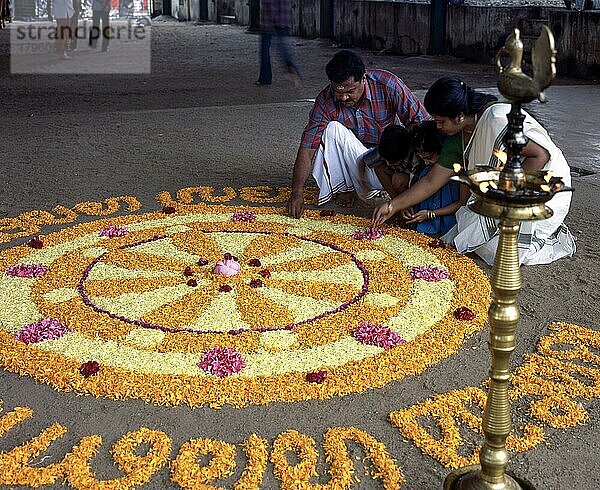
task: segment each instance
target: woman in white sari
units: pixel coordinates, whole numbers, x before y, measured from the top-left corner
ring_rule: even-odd
[[[503,137],[507,128],[506,116],[510,109],[510,103],[494,103],[495,97],[474,91],[463,82],[454,78],[444,77],[435,82],[427,92],[424,105],[438,124],[438,128],[450,136],[445,144],[437,164],[427,176],[410,189],[375,210],[373,217],[374,226],[381,224],[394,214],[423,200],[445,184],[453,174],[453,164],[458,162],[470,170],[477,164],[499,166],[496,150],[504,150]],[[572,256],[575,251],[575,241],[563,221],[570,207],[571,194],[566,192],[555,195],[547,204],[553,211],[553,216],[545,220],[522,223],[518,239],[520,263],[528,265],[549,263],[562,257]],[[457,225],[441,238],[445,241],[453,244],[459,252],[475,252],[489,264],[493,264],[498,241],[497,220],[480,216],[463,205],[456,214]],[[569,167],[560,149],[554,144],[546,131],[533,117],[525,112],[524,133],[528,141],[522,151],[523,166],[526,171],[541,170],[550,170],[568,186],[571,181]]]

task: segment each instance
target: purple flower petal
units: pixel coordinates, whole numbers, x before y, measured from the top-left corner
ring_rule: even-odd
[[[28,324],[22,327],[20,331],[14,336],[19,340],[27,344],[40,342],[46,340],[52,340],[57,339],[74,330],[66,326],[58,318],[49,318],[47,319],[42,319],[37,322]]]
[[[397,333],[386,327],[372,324],[368,322],[364,322],[357,326],[353,334],[358,341],[364,344],[377,346],[387,350],[397,345],[405,343],[405,340],[400,337]]]
[[[378,229],[374,227],[369,227],[362,231],[358,230],[353,233],[353,238],[359,240],[375,240],[380,238],[386,234],[386,230],[382,229]]]
[[[241,354],[232,348],[218,346],[204,353],[201,360],[197,365],[206,372],[213,375],[223,378],[240,371],[247,366],[246,365]]]
[[[237,222],[252,222],[256,220],[256,215],[254,212],[248,211],[242,211],[238,212],[234,212],[232,216],[232,221]]]
[[[48,269],[47,265],[41,264],[18,264],[20,265],[11,266],[6,269],[6,274],[13,277],[32,278],[37,278],[41,277],[47,273]]]
[[[128,228],[124,226],[116,226],[112,225],[102,229],[98,234],[105,237],[114,238],[124,236],[129,233]]]
[[[410,280],[421,279],[430,282],[435,282],[450,278],[449,272],[445,269],[433,266],[426,265],[424,266],[416,266],[412,267],[410,274]]]

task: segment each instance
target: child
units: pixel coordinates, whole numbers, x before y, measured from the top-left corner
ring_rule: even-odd
[[[363,176],[370,171],[375,174],[376,179],[371,178],[371,187],[385,190],[392,199],[408,188],[409,176],[413,169],[412,165],[413,161],[410,155],[411,141],[410,133],[403,127],[398,125],[390,125],[384,129],[378,146],[374,147],[363,154],[359,163]],[[373,184],[377,179],[379,185]]]
[[[402,215],[407,224],[416,224],[416,230],[421,233],[430,234],[444,234],[456,224],[455,213],[461,207],[460,190],[460,184],[454,181],[450,181],[434,194],[424,201],[411,208],[403,210]],[[410,183],[412,184],[426,175],[436,163],[442,148],[445,137],[437,128],[435,121],[426,121],[415,127],[412,133],[412,147],[417,156],[425,163],[424,167],[415,174],[416,178]]]

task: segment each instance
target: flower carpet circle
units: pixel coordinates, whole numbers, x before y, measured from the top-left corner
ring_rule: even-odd
[[[279,208],[198,205],[182,209],[96,220],[35,239],[0,253],[0,364],[13,372],[27,374],[58,389],[114,398],[139,398],[153,403],[222,406],[319,399],[365,391],[422,371],[457,351],[468,336],[484,327],[491,289],[485,275],[471,260],[427,236],[400,229],[370,230],[368,219],[310,211],[300,220],[290,218]]]

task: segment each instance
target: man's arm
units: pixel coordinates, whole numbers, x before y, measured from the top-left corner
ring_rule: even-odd
[[[298,150],[293,170],[292,187],[292,193],[287,205],[287,211],[289,215],[295,218],[300,218],[304,210],[304,186],[311,173],[313,159],[317,149],[305,148],[300,146]]]
[[[396,77],[396,82],[394,98],[396,106],[396,113],[402,124],[407,128],[420,123],[431,118],[423,105],[413,92],[404,83],[399,77]]]

